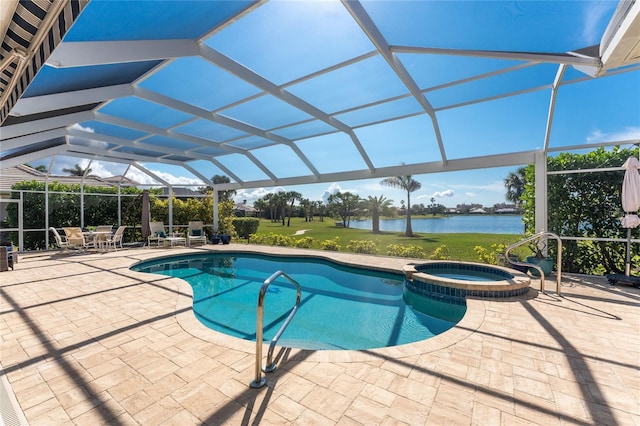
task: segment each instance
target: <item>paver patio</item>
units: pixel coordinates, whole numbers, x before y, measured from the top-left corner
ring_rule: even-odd
[[[561,297],[555,294],[555,282],[548,281],[546,295],[532,288],[526,296],[499,300],[468,299],[468,313],[454,329],[427,341],[385,349],[364,351],[291,351],[287,363],[267,377],[267,386],[260,389],[248,388],[255,369],[255,343],[216,333],[202,326],[191,312],[191,286],[178,279],[129,271],[129,267],[138,261],[164,255],[213,250],[261,250],[286,254],[294,252],[290,249],[233,244],[200,248],[130,249],[110,253],[64,254],[49,252],[22,255],[14,271],[0,273],[1,364],[6,378],[29,425],[78,424],[84,425],[293,424],[437,424],[515,425],[519,424],[640,425],[640,289],[622,285],[612,287],[601,277],[564,275]],[[324,252],[322,256],[332,256],[366,265],[400,269],[408,260]]]

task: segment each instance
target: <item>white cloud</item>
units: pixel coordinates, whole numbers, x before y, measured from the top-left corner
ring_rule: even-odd
[[[449,198],[454,196],[455,194],[454,190],[451,189],[443,191],[435,192],[432,195],[432,197],[437,198]]]
[[[262,188],[248,189],[241,189],[237,191],[233,201],[242,202],[246,201],[248,205],[251,205],[260,198],[262,198],[267,195],[273,193],[285,192],[285,188],[281,187],[277,187],[269,190],[265,188],[261,187]]]
[[[180,176],[176,176],[170,173],[157,170],[147,169],[152,173],[170,184],[174,186],[187,186],[194,190],[196,188],[191,185],[202,186],[206,186],[201,180]],[[132,166],[127,173],[126,177],[135,181],[143,185],[163,185],[150,176],[136,168]],[[114,174],[109,174],[110,176]]]
[[[464,195],[468,198],[472,198],[476,196],[476,194],[471,192],[466,192]]]
[[[156,170],[149,170],[154,174],[172,185],[176,186],[183,185],[197,185],[204,186],[203,182],[197,179],[190,178],[182,176],[176,176],[169,173]]]
[[[323,203],[327,204],[329,196],[338,193],[343,193],[347,192],[352,193],[357,195],[358,191],[354,189],[342,189],[338,183],[332,183],[323,193],[321,197]]]
[[[158,183],[152,178],[138,169],[131,167],[125,176],[130,179],[143,185],[158,185]]]
[[[630,126],[615,132],[609,133],[605,133],[598,129],[592,130],[586,139],[586,142],[590,144],[596,143],[607,142],[612,142],[632,140],[636,139],[640,139],[640,127]]]
[[[593,1],[585,2],[583,4],[587,5],[584,12],[584,22],[580,42],[586,46],[599,43],[602,35],[599,29],[603,20],[606,20],[612,6],[611,2]]]
[[[69,129],[71,129],[78,130],[90,133],[95,133],[95,131],[93,128],[89,127],[82,126],[81,124],[77,123],[76,123],[69,127]]]

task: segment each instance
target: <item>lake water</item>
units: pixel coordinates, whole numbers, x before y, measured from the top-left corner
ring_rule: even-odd
[[[412,218],[411,224],[413,232],[420,233],[481,233],[504,234],[524,234],[524,226],[522,222],[522,216],[516,215],[451,215],[451,216],[439,218]],[[406,219],[388,219],[380,220],[380,231],[404,232],[406,227]],[[358,221],[351,221],[350,228],[367,229],[372,229],[372,221],[369,219]]]

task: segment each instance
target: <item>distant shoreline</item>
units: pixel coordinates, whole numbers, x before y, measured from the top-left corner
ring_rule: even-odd
[[[465,216],[475,217],[492,216],[498,216],[502,217],[507,216],[518,216],[522,218],[523,214],[511,213],[451,213],[453,214],[441,215],[412,215],[410,219],[438,219],[454,217]],[[398,215],[393,217],[389,216],[380,217],[380,220],[391,220],[406,219],[406,216],[402,216]],[[365,219],[354,219],[359,221],[368,220],[372,219],[368,217]]]

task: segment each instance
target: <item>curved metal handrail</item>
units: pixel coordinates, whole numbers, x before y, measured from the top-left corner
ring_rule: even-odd
[[[273,352],[277,342],[297,311],[301,300],[301,288],[298,282],[282,271],[277,271],[264,281],[259,293],[258,299],[256,323],[256,355],[255,376],[254,380],[250,383],[250,387],[255,388],[260,388],[266,384],[266,379],[262,375],[262,371],[271,372],[276,369],[276,364],[273,360]],[[279,276],[285,277],[296,289],[296,302],[289,314],[287,318],[271,341],[268,352],[266,365],[264,369],[261,367],[263,336],[264,300],[268,286]]]
[[[561,292],[561,282],[562,246],[562,242],[560,236],[551,232],[542,231],[529,237],[512,244],[505,250],[505,254],[506,261],[513,265],[529,267],[537,270],[540,275],[542,293],[545,294],[544,283],[545,285],[545,275],[543,270],[537,265],[526,262],[514,261],[509,258],[509,253],[512,249],[523,245],[535,240],[545,239],[550,237],[556,239],[558,246],[558,253],[556,257],[556,268],[557,276],[556,291],[559,296]]]

